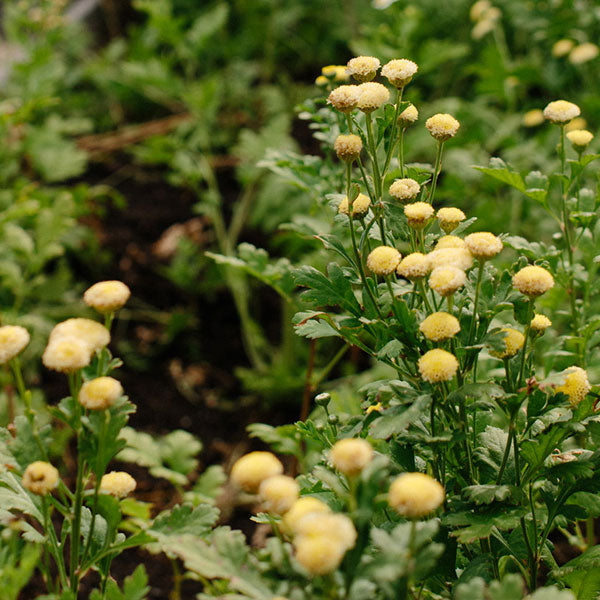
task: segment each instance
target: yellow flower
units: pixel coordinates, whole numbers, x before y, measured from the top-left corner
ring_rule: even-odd
[[[345,162],[353,162],[358,158],[363,147],[362,139],[358,135],[352,134],[346,135],[342,134],[337,137],[334,143],[334,150],[339,159]]]
[[[61,338],[76,338],[87,346],[91,354],[107,345],[110,341],[110,334],[104,325],[94,320],[82,318],[71,318],[56,325],[51,332],[49,339],[49,344],[59,340]]]
[[[355,199],[352,205],[352,216],[355,218],[359,218],[363,216],[368,212],[371,202],[369,197],[364,194],[360,193]],[[345,196],[338,206],[338,213],[349,215],[348,198]]]
[[[388,275],[394,272],[400,263],[401,255],[395,248],[387,246],[379,246],[370,252],[366,262],[368,269],[373,273],[377,275]]]
[[[441,229],[447,234],[454,230],[466,217],[465,213],[460,209],[453,207],[445,207],[439,209],[436,215]]]
[[[421,323],[419,328],[426,338],[432,341],[437,342],[443,341],[454,337],[460,330],[460,325],[457,318],[445,312],[435,312],[430,315]]]
[[[303,537],[296,546],[296,559],[306,570],[311,576],[324,575],[335,571],[339,566],[345,553],[340,543],[334,539],[324,535],[316,537]]]
[[[130,297],[131,292],[127,285],[120,281],[113,280],[99,282],[90,287],[84,294],[83,298],[85,303],[99,312],[105,314],[113,312],[123,307]]]
[[[526,112],[523,116],[522,122],[525,127],[534,127],[539,125],[544,122],[544,115],[542,109],[533,109]]]
[[[427,255],[430,263],[431,269],[435,269],[440,267],[451,266],[458,268],[465,271],[472,267],[473,261],[471,253],[465,248],[445,248],[441,249],[436,249]]]
[[[372,446],[366,440],[359,438],[348,438],[336,442],[331,449],[329,454],[329,458],[334,467],[343,474],[352,476],[357,475],[370,463],[373,458],[374,454]]]
[[[113,405],[123,394],[123,389],[121,383],[112,377],[98,377],[83,384],[80,390],[78,398],[80,404],[85,407],[91,410],[103,410]]]
[[[374,82],[370,82],[366,83],[363,83],[358,86],[359,90],[359,97],[356,106],[358,109],[365,113],[369,113],[379,108],[389,100],[389,90],[382,84]]]
[[[490,352],[491,355],[497,358],[509,358],[515,356],[524,345],[525,337],[521,332],[515,329],[505,327],[500,330],[505,334],[504,339],[505,350],[501,352],[497,352],[492,350]]]
[[[328,77],[334,77],[336,73],[336,71],[338,67],[335,65],[329,65],[322,67],[321,72],[323,76]]]
[[[477,257],[480,260],[486,260],[495,256],[503,249],[503,243],[499,238],[490,232],[479,232],[468,235],[464,240],[467,248],[473,256]]]
[[[537,266],[530,265],[525,267],[513,276],[513,284],[515,288],[523,294],[530,297],[535,297],[543,294],[554,286],[554,280],[551,274],[544,268]]]
[[[378,58],[367,56],[360,56],[351,59],[347,62],[346,72],[360,82],[370,82],[375,76],[380,66],[380,62]]]
[[[368,406],[366,410],[366,415],[368,415],[375,411],[378,412],[382,412],[382,407],[383,409],[381,402],[378,402],[378,403]]]
[[[315,84],[319,86],[325,86],[329,83],[329,79],[326,77],[322,75],[319,75],[315,80]]]
[[[445,496],[444,489],[440,483],[425,473],[403,473],[392,482],[388,496],[389,505],[400,514],[408,518],[417,518],[426,516],[439,508],[443,503]]]
[[[542,314],[535,314],[535,315],[531,322],[530,327],[535,331],[543,333],[546,329],[552,325],[551,319]]]
[[[439,238],[435,246],[435,250],[450,248],[466,248],[466,245],[463,239],[453,235],[447,235]]]
[[[406,59],[394,59],[384,65],[381,71],[382,76],[386,77],[392,85],[398,88],[403,87],[409,83],[418,70],[417,64],[410,60]]]
[[[479,0],[471,6],[470,13],[470,17],[472,21],[479,21],[491,7],[491,3],[487,0]]]
[[[455,136],[461,124],[452,115],[443,113],[438,113],[427,120],[425,125],[430,134],[438,141],[444,141]]]
[[[344,552],[354,547],[356,541],[357,533],[352,521],[345,515],[337,513],[325,512],[313,512],[303,517],[299,522],[295,532],[296,535],[295,542],[298,543],[304,538],[315,538],[325,536],[335,539],[343,549]]]
[[[455,356],[449,352],[441,349],[434,349],[427,352],[419,359],[418,364],[419,371],[423,380],[430,383],[434,383],[446,381],[450,381],[455,375],[458,369],[458,362]]]
[[[290,510],[286,512],[283,518],[283,525],[286,531],[292,533],[296,532],[302,518],[311,513],[325,513],[330,512],[330,508],[322,501],[312,496],[303,496],[294,502]]]
[[[343,113],[349,113],[356,108],[360,94],[359,86],[355,85],[343,85],[331,91],[328,97],[328,103],[332,105],[334,108]]]
[[[574,48],[575,42],[569,39],[561,39],[554,44],[552,48],[552,56],[559,58],[566,55]]]
[[[587,121],[581,117],[577,117],[564,126],[564,131],[567,132],[582,129],[586,129],[587,125]]]
[[[91,351],[89,346],[81,339],[73,337],[61,337],[53,341],[54,340],[50,340],[42,356],[42,362],[47,368],[61,372],[68,373],[74,372],[88,365],[91,360]]]
[[[278,514],[282,514],[288,511],[297,500],[300,492],[300,486],[293,478],[283,475],[275,475],[262,481],[259,487],[259,493],[265,505],[267,512]]]
[[[350,77],[351,76],[347,73],[346,66],[344,65],[337,65],[336,67],[335,65],[335,70],[334,81],[338,82],[349,81]]]
[[[579,45],[572,49],[570,53],[568,58],[571,63],[575,65],[582,64],[591,60],[595,59],[599,53],[599,49],[597,45],[593,43],[584,43]]]
[[[432,271],[428,281],[429,287],[442,296],[447,296],[453,294],[461,287],[465,285],[466,281],[466,275],[464,271],[456,267],[450,266],[438,267]]]
[[[427,256],[419,252],[415,252],[408,255],[401,261],[397,268],[397,274],[412,281],[425,277],[430,272],[430,262]]]
[[[247,454],[238,459],[233,466],[231,472],[231,479],[240,487],[246,491],[251,492],[256,492],[262,482],[266,479],[273,476],[282,474],[283,470],[283,465],[271,452],[255,451]]]
[[[425,202],[416,202],[414,203],[405,205],[404,209],[404,213],[407,218],[408,224],[412,229],[423,229],[434,213],[433,207],[429,204]]]
[[[7,325],[0,327],[0,364],[4,364],[12,359],[22,352],[24,348],[28,345],[30,338],[29,332],[24,328],[20,326]]]
[[[412,103],[408,107],[401,112],[398,118],[398,125],[405,128],[409,126],[418,120],[419,114],[417,109]]]
[[[566,136],[576,150],[579,151],[587,147],[594,137],[592,133],[586,130],[572,130],[568,132],[567,131]]]
[[[58,486],[59,478],[58,470],[48,462],[36,461],[26,467],[22,480],[22,485],[31,492],[38,495],[45,495],[49,493]]]
[[[544,109],[543,112],[544,117],[551,122],[557,124],[561,124],[569,122],[574,118],[580,115],[580,109],[576,104],[563,100],[558,100],[549,103]]]
[[[390,185],[389,191],[390,195],[401,202],[414,199],[420,193],[420,186],[418,182],[411,178],[404,178],[402,179],[397,179]]]
[[[122,471],[113,471],[101,477],[100,490],[101,493],[112,495],[117,498],[124,498],[134,491],[137,485],[135,479],[127,473]]]
[[[556,392],[561,392],[568,396],[571,405],[575,407],[584,399],[591,389],[586,370],[576,366],[574,366],[567,369],[562,373],[565,375],[565,380],[564,384],[556,388]]]

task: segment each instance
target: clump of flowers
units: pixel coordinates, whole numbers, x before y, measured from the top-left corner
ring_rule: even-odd
[[[113,405],[119,397],[123,396],[123,387],[119,381],[111,377],[104,376],[85,382],[82,386],[79,393],[78,399],[81,405],[91,410],[103,410]]]
[[[359,86],[355,85],[343,85],[331,91],[328,98],[328,103],[332,105],[334,108],[343,113],[351,113],[357,106],[360,94]]]
[[[431,268],[429,258],[425,255],[419,252],[415,252],[408,255],[402,259],[397,268],[397,274],[412,281],[426,277]]]
[[[464,240],[467,248],[471,254],[480,260],[486,260],[491,258],[498,254],[502,250],[503,246],[502,241],[496,236],[489,232],[478,232],[468,235]]]
[[[442,230],[447,234],[449,234],[457,228],[460,223],[466,219],[465,213],[460,209],[453,207],[446,207],[438,209],[436,217]]]
[[[431,273],[428,281],[429,287],[442,296],[448,296],[453,294],[459,289],[465,285],[466,281],[466,275],[463,270],[454,266],[445,266],[434,269]]]
[[[336,139],[334,145],[334,149],[339,159],[345,162],[350,162],[354,161],[359,157],[363,147],[362,141],[360,137],[354,134],[350,134],[346,135],[339,135]]]
[[[432,217],[434,213],[433,207],[429,204],[425,202],[416,202],[411,204],[407,204],[404,208],[404,212],[407,218],[408,225],[415,229],[422,229]]]
[[[544,331],[552,325],[552,321],[546,316],[542,314],[535,314],[530,324],[531,329],[538,332],[542,333]]]
[[[376,110],[385,104],[389,99],[389,92],[387,88],[381,84],[376,82],[367,82],[359,85],[359,95],[356,107],[364,113],[370,113]]]
[[[276,475],[266,478],[260,483],[259,490],[259,494],[263,501],[267,511],[277,514],[283,514],[290,510],[298,498],[300,490],[300,486],[293,478],[283,475]]]
[[[381,71],[382,76],[386,77],[393,86],[398,88],[403,87],[409,83],[418,70],[417,64],[410,60],[406,59],[394,59],[384,65]]]

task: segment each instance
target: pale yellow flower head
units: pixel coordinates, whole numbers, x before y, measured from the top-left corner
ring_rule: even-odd
[[[266,479],[283,473],[283,466],[276,456],[269,452],[261,451],[254,451],[243,456],[234,463],[230,474],[232,481],[245,491],[252,492],[256,492],[262,482]]]
[[[446,235],[439,238],[434,249],[438,250],[448,248],[466,248],[466,245],[463,239],[457,236],[451,235]]]
[[[535,297],[543,294],[554,286],[554,280],[551,274],[544,268],[537,266],[530,265],[523,268],[513,276],[513,284],[516,289],[523,294],[530,297]]]
[[[472,267],[473,263],[473,258],[470,252],[465,248],[444,248],[440,249],[436,249],[427,255],[430,263],[431,270],[441,267],[452,266],[465,271]]]
[[[59,475],[58,471],[54,466],[47,462],[39,461],[35,461],[26,467],[22,480],[22,484],[26,489],[35,494],[40,496],[48,494],[58,486],[59,480]]]
[[[30,340],[29,332],[24,328],[20,326],[6,325],[1,327],[0,328],[0,364],[4,364],[6,363],[21,353],[28,344]]]
[[[582,117],[576,117],[571,121],[564,126],[564,130],[566,133],[570,131],[585,129],[587,128],[587,121]]]
[[[310,575],[315,576],[325,575],[334,572],[339,566],[345,553],[343,547],[337,539],[324,535],[314,537],[302,537],[296,545],[296,559],[300,564]]]
[[[472,39],[478,40],[482,38],[487,34],[494,30],[496,23],[496,19],[490,18],[484,18],[476,23],[471,32]]]
[[[411,125],[418,120],[419,114],[418,110],[412,103],[408,107],[401,112],[398,118],[398,123],[400,127],[407,127]]]
[[[399,251],[392,247],[388,246],[379,246],[370,252],[366,260],[367,267],[371,272],[377,275],[388,275],[394,272],[400,263],[401,255]]]
[[[543,110],[543,114],[546,119],[555,124],[564,124],[579,116],[581,112],[579,107],[575,104],[564,100],[558,100],[549,103]]]
[[[288,511],[298,499],[300,488],[299,484],[292,478],[284,475],[275,475],[262,481],[259,487],[259,494],[263,501],[267,512],[274,513],[280,515]]]
[[[568,58],[571,63],[575,65],[584,64],[582,63],[588,62],[596,58],[600,51],[596,44],[587,42],[579,45],[572,49]]]
[[[445,141],[455,136],[461,124],[451,114],[439,113],[427,119],[425,126],[433,138],[439,141]]]
[[[530,327],[535,331],[542,333],[548,328],[552,325],[552,321],[546,316],[542,314],[535,314],[531,322]]]
[[[368,211],[371,204],[370,198],[364,194],[360,193],[355,199],[352,205],[352,216],[355,218],[359,218],[365,215]],[[348,198],[347,196],[343,198],[338,207],[338,213],[349,215],[349,207]]]
[[[397,179],[390,185],[389,192],[391,196],[400,201],[403,202],[416,198],[420,191],[420,186],[418,182],[411,178],[404,178],[400,179]]]
[[[397,268],[397,274],[412,281],[420,279],[426,276],[431,271],[430,262],[427,256],[418,252],[410,254],[403,258]]]
[[[403,473],[392,482],[388,495],[388,501],[391,507],[404,517],[411,518],[418,518],[426,516],[438,509],[444,501],[445,491],[441,484],[427,474],[418,473]]]
[[[315,80],[315,84],[321,87],[324,86],[325,86],[329,83],[329,79],[326,77],[322,75],[319,75]]]
[[[469,13],[471,20],[476,22],[483,18],[485,14],[492,6],[489,0],[479,0],[472,5]]]
[[[594,135],[590,132],[586,130],[572,130],[568,132],[567,131],[566,136],[574,148],[578,151],[586,148],[593,139]]]
[[[61,337],[54,340],[50,340],[43,354],[42,359],[43,364],[49,369],[65,373],[72,373],[90,364],[92,352],[88,344],[83,339],[72,337]]]
[[[380,66],[379,58],[367,56],[360,56],[350,59],[347,64],[346,72],[360,82],[369,82],[375,77]]]
[[[337,67],[336,65],[329,65],[322,67],[321,72],[323,76],[327,77],[331,77],[335,76],[336,71]]]
[[[343,85],[331,91],[328,97],[328,103],[332,105],[337,110],[343,113],[351,113],[357,106],[358,100],[360,95],[359,86],[355,85]]]
[[[454,266],[447,266],[445,267],[439,267],[433,270],[431,273],[428,281],[429,287],[442,296],[448,296],[454,293],[466,283],[466,275],[464,271]]]
[[[342,134],[337,137],[334,143],[334,151],[339,159],[345,162],[353,162],[358,158],[363,147],[362,139],[358,135],[352,134]]]
[[[91,286],[84,294],[83,298],[85,303],[99,312],[105,314],[113,312],[123,307],[129,298],[131,294],[129,287],[121,281],[112,280],[99,282]]]
[[[419,359],[418,364],[419,371],[423,380],[432,383],[436,383],[446,381],[450,381],[455,375],[458,369],[458,361],[454,355],[442,349],[437,348],[427,352]]]
[[[311,496],[304,496],[296,500],[291,507],[285,514],[283,518],[283,525],[286,531],[290,533],[295,533],[297,530],[300,522],[306,515],[314,513],[327,513],[332,511],[327,504],[316,498]]]
[[[332,79],[337,82],[348,81],[350,77],[346,70],[346,65],[329,65],[322,68],[322,75],[329,79],[333,78]]]
[[[384,105],[389,99],[389,90],[382,84],[375,82],[369,82],[367,83],[363,83],[358,86],[359,90],[359,97],[356,107],[364,113],[370,113]]]
[[[298,546],[307,539],[317,539],[322,537],[326,537],[337,542],[339,548],[344,552],[352,548],[356,544],[357,533],[353,523],[350,518],[343,514],[327,512],[313,512],[303,517],[299,522],[296,530],[294,544]]]
[[[412,61],[407,59],[394,59],[384,65],[381,71],[382,76],[386,77],[392,85],[398,88],[403,87],[409,83],[418,70],[418,65]]]
[[[533,109],[526,112],[523,116],[522,122],[525,127],[534,127],[539,125],[544,122],[544,112],[540,109]]]
[[[568,39],[561,39],[554,44],[552,48],[552,55],[557,58],[567,55],[572,50],[575,45],[575,41]]]
[[[113,378],[105,376],[96,378],[86,382],[81,387],[78,398],[80,404],[86,408],[93,410],[103,410],[113,405],[123,394],[123,388],[120,382]]]
[[[486,260],[491,258],[498,254],[503,249],[503,244],[500,238],[489,232],[478,232],[468,235],[464,240],[467,248],[471,254],[480,260]]]
[[[565,380],[564,384],[556,388],[556,392],[561,392],[567,395],[572,406],[576,407],[586,396],[590,392],[591,388],[588,378],[587,372],[584,369],[574,366],[567,369],[563,372],[565,376]]]
[[[51,332],[49,339],[49,343],[53,343],[61,338],[76,338],[86,345],[91,353],[108,345],[110,341],[110,334],[104,325],[94,320],[82,318],[71,318],[56,325]]]
[[[434,210],[432,206],[425,202],[415,202],[404,206],[404,213],[407,218],[408,224],[412,229],[423,229],[434,214]]]
[[[466,219],[465,213],[460,209],[453,207],[445,207],[439,209],[436,215],[441,229],[447,234],[451,233],[460,223]]]
[[[504,344],[505,348],[502,352],[490,351],[491,355],[497,358],[509,358],[515,356],[524,345],[525,337],[521,332],[515,329],[505,327],[500,330],[505,334],[504,339]]]
[[[111,495],[117,498],[124,498],[134,491],[137,485],[135,479],[127,473],[122,471],[112,471],[102,477],[100,485],[100,492],[102,493]]]
[[[373,458],[374,454],[373,448],[369,442],[361,438],[349,438],[340,440],[334,444],[329,453],[329,458],[332,464],[337,470],[346,475],[352,476],[357,475],[370,463]]]
[[[430,315],[420,324],[419,329],[428,340],[436,342],[444,341],[453,337],[460,331],[460,325],[458,319],[449,313],[443,312],[435,312]]]

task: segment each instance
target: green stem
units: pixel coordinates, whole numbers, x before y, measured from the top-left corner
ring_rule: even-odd
[[[42,496],[42,506],[44,518],[44,531],[48,536],[50,543],[50,549],[57,566],[62,587],[66,589],[69,584],[65,568],[63,556],[60,550],[54,527],[51,520],[49,507],[46,498]]]
[[[528,340],[530,336],[531,328],[531,322],[533,318],[534,310],[534,306],[535,300],[531,298],[528,306],[527,325],[525,333],[525,338],[523,347],[522,352],[521,362],[517,387],[518,389],[522,385],[525,369],[526,359]]]
[[[433,310],[431,306],[427,297],[426,291],[424,287],[423,279],[419,279],[416,283],[427,310],[430,315],[433,311]]]
[[[515,418],[511,417],[506,445],[501,464],[496,480],[496,485],[500,485],[503,476],[510,452],[511,448],[512,439],[514,435],[514,419]]]
[[[480,291],[484,268],[484,264],[485,264],[483,260],[479,260],[478,272],[477,276],[474,301],[473,308],[473,313],[470,326],[468,342],[471,346],[474,340],[475,329],[475,325],[477,318],[477,314]]]
[[[376,202],[374,207],[374,211],[377,211],[382,244],[386,246],[385,225],[383,215],[383,204],[382,179],[377,158],[377,150],[374,138],[371,113],[366,113],[365,115],[367,130],[367,137],[370,150],[371,158],[373,169],[373,177],[375,188]]]
[[[385,178],[393,153],[396,143],[396,138],[397,123],[400,112],[400,107],[402,100],[403,91],[404,87],[400,87],[397,91],[397,99],[390,137],[389,144],[384,165],[382,172],[383,178]]]
[[[443,147],[444,142],[439,140],[437,149],[433,175],[430,192],[428,200],[429,203],[432,204],[434,196],[436,190],[438,177],[441,169],[441,163]]]
[[[78,456],[78,465],[76,487],[71,525],[70,558],[70,586],[72,592],[76,598],[79,582],[79,558],[80,542],[81,518],[83,499],[83,491],[84,487],[83,482],[83,462]]]
[[[405,177],[404,156],[404,135],[407,128],[402,128],[400,132],[399,141],[399,162],[402,179]]]

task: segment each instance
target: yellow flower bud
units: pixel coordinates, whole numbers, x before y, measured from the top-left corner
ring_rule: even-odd
[[[410,60],[406,59],[394,59],[384,65],[381,71],[381,75],[387,78],[392,85],[398,88],[403,87],[409,83],[418,70],[417,64]]]
[[[410,254],[403,258],[397,268],[397,274],[412,281],[420,279],[426,276],[429,272],[431,267],[430,262],[427,256],[418,252]]]
[[[282,474],[283,470],[283,466],[279,460],[270,452],[256,451],[245,455],[236,461],[231,470],[231,479],[240,487],[246,491],[251,492],[256,492],[262,482],[267,478]]]
[[[466,248],[466,245],[463,239],[453,235],[448,235],[440,237],[436,244],[435,250],[450,248]]]
[[[437,211],[436,217],[442,230],[447,234],[453,231],[460,223],[466,219],[465,213],[460,209],[452,207],[447,207],[441,208]]]
[[[112,495],[117,498],[123,498],[127,496],[135,490],[137,484],[134,478],[126,472],[118,471],[113,471],[101,477],[100,490],[101,493]]]
[[[505,334],[504,339],[505,350],[501,352],[491,350],[490,353],[494,357],[503,359],[515,356],[524,345],[525,337],[521,332],[515,329],[505,327],[500,330]]]
[[[348,438],[336,442],[331,449],[329,455],[330,460],[334,467],[341,472],[346,475],[352,476],[357,475],[370,463],[373,458],[374,454],[372,446],[366,440],[359,438]]]
[[[440,249],[436,249],[427,255],[432,269],[448,266],[452,266],[465,271],[472,267],[473,262],[473,258],[470,252],[465,248],[444,248]]]
[[[330,512],[330,508],[323,501],[311,496],[303,496],[294,502],[290,510],[285,513],[282,521],[285,530],[290,533],[295,533],[302,518],[311,513],[325,513]]]
[[[432,383],[436,383],[446,381],[450,381],[455,375],[458,369],[458,362],[455,356],[449,352],[441,349],[434,349],[427,352],[419,359],[418,364],[419,371],[423,380]]]
[[[401,112],[398,118],[398,126],[405,128],[411,125],[418,120],[419,114],[417,108],[411,103],[408,107]]]
[[[536,314],[532,320],[530,325],[531,329],[539,333],[543,333],[546,329],[552,325],[551,319],[542,314]]]
[[[390,195],[399,201],[404,202],[416,198],[420,191],[420,185],[416,180],[409,178],[405,178],[401,179],[397,179],[390,185],[389,191]]]
[[[586,130],[572,130],[568,132],[567,131],[566,136],[576,151],[580,151],[586,148],[593,139],[594,135],[590,132]]]
[[[582,63],[588,62],[596,58],[600,52],[598,47],[596,44],[587,42],[579,45],[572,49],[568,58],[571,63],[575,65],[584,64]]]
[[[414,229],[423,229],[434,214],[434,210],[432,206],[425,202],[417,202],[405,205],[404,210],[405,216],[407,217],[408,225]]]
[[[26,467],[22,480],[22,484],[26,489],[35,494],[40,496],[48,494],[59,485],[59,474],[57,469],[48,462],[36,461]]]
[[[368,269],[373,273],[377,275],[388,275],[394,272],[400,263],[401,255],[396,249],[388,246],[379,246],[370,252],[366,262]]]
[[[389,90],[382,84],[374,82],[370,82],[366,83],[363,83],[358,86],[359,90],[359,97],[356,106],[358,109],[365,113],[370,113],[384,105],[389,99]]]
[[[350,113],[356,108],[360,94],[359,86],[355,85],[343,85],[331,91],[328,97],[328,103],[332,105],[337,110],[343,113]]]
[[[466,281],[466,275],[464,271],[454,266],[448,266],[444,267],[438,267],[432,271],[428,281],[429,287],[442,296],[448,296],[456,292],[461,287],[465,285]]]
[[[105,281],[99,282],[90,287],[84,294],[83,298],[85,303],[99,312],[105,314],[113,312],[123,307],[128,300],[131,294],[130,290],[127,285],[120,281],[112,280],[114,281]]]
[[[22,352],[24,348],[28,345],[30,338],[29,332],[24,327],[9,325],[0,327],[0,364],[5,364]]]
[[[432,137],[439,141],[445,141],[455,136],[461,124],[452,115],[444,113],[438,113],[427,120],[425,125]]]
[[[467,248],[471,254],[480,260],[486,260],[491,258],[498,254],[503,249],[503,244],[500,238],[489,232],[479,232],[468,235],[464,240]]]
[[[91,354],[106,346],[110,341],[110,334],[104,325],[94,320],[82,318],[72,318],[57,324],[53,329],[49,338],[49,344],[56,342],[61,338],[76,338],[87,346]]]
[[[311,576],[324,575],[335,571],[339,566],[345,553],[341,544],[336,539],[324,535],[316,537],[305,537],[301,538],[296,546],[296,559],[306,570]]]
[[[121,383],[112,377],[98,377],[83,384],[80,390],[78,398],[80,404],[86,408],[93,410],[103,410],[113,405],[123,394],[123,389]]]
[[[440,483],[431,477],[423,473],[404,473],[394,480],[390,487],[388,498],[389,504],[400,514],[408,518],[417,518],[426,516],[439,508],[443,503],[445,496],[444,489]]]
[[[317,538],[324,535],[337,541],[340,545],[344,552],[354,547],[357,537],[357,533],[353,523],[350,518],[345,515],[339,513],[323,512],[314,512],[304,516],[299,522],[295,532],[295,543],[301,543],[302,539],[309,538]]]
[[[563,100],[558,100],[549,103],[543,110],[543,114],[546,119],[555,124],[562,124],[567,123],[580,115],[580,109],[576,104]]]
[[[528,111],[523,115],[522,122],[525,127],[534,127],[539,125],[544,122],[544,115],[542,109],[533,109]]]
[[[283,475],[275,475],[262,481],[259,487],[259,493],[265,505],[267,512],[278,514],[282,514],[289,511],[298,498],[300,490],[300,486],[293,478]]]
[[[362,139],[358,135],[352,134],[348,135],[339,135],[334,142],[334,150],[339,159],[345,162],[353,162],[359,157],[363,147]]]
[[[355,199],[352,205],[352,214],[353,218],[360,218],[367,214],[368,211],[371,204],[370,198],[364,194],[360,193]],[[348,198],[345,196],[338,206],[338,212],[341,214],[349,214]]]
[[[61,337],[53,341],[49,342],[43,354],[42,359],[43,364],[48,368],[57,371],[67,373],[74,372],[88,365],[91,360],[91,352],[89,347],[83,340],[73,337]]]
[[[453,337],[460,331],[460,325],[457,318],[445,312],[435,312],[427,317],[420,325],[419,329],[427,339],[436,342],[444,341]]]
[[[375,76],[380,66],[380,62],[378,58],[367,56],[360,56],[351,59],[347,62],[346,72],[360,82],[370,82]]]
[[[554,280],[551,274],[544,268],[537,266],[530,265],[525,267],[513,276],[513,284],[515,288],[523,294],[530,297],[535,297],[543,294],[554,286]]]
[[[575,45],[575,42],[569,39],[561,39],[554,44],[552,48],[552,56],[559,58],[568,54],[572,50]]]
[[[591,390],[591,386],[589,382],[587,372],[579,367],[575,366],[567,369],[563,372],[565,376],[565,380],[564,384],[556,388],[556,392],[561,392],[567,395],[572,406],[575,407],[582,401]]]

